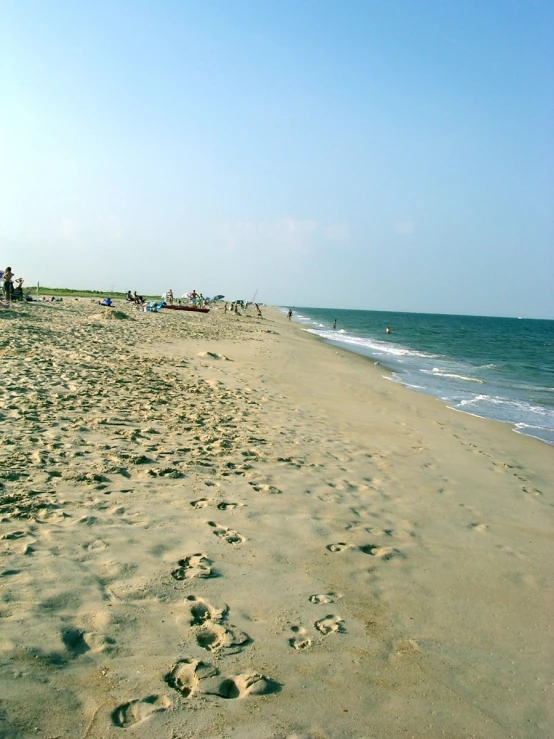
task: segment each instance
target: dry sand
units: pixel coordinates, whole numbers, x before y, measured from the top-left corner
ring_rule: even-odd
[[[551,660],[552,463],[554,450],[541,442],[514,434],[508,426],[455,413],[439,402],[388,381],[372,362],[325,345],[268,308],[266,318],[174,313],[146,314],[121,306],[112,312],[84,299],[55,304],[32,304],[1,312],[0,625],[0,738],[111,737],[310,739],[425,737],[469,738],[546,737],[554,735],[550,706]]]

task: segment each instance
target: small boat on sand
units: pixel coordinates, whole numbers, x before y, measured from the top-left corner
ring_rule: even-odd
[[[196,306],[192,306],[174,305],[165,304],[161,307],[164,309],[176,310],[193,312],[208,313],[211,309]]]

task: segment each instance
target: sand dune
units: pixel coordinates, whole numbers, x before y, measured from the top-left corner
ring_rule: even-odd
[[[0,737],[117,737],[317,739],[404,737],[549,737],[554,729],[550,712],[551,668],[552,448],[502,425],[456,413],[432,398],[415,394],[383,378],[383,368],[323,344],[268,308],[263,319],[221,313],[138,313],[123,305],[110,312],[89,301],[71,299],[58,304],[29,304],[0,314],[2,364],[0,474]]]

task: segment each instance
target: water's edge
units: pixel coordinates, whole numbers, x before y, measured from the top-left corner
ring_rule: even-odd
[[[417,366],[413,363],[407,372],[403,364],[405,356],[396,362],[388,360],[380,349],[381,339],[373,339],[370,334],[356,335],[356,331],[351,329],[334,331],[328,318],[309,316],[310,309],[297,308],[293,317],[294,322],[316,338],[333,347],[365,358],[385,372],[384,379],[397,382],[411,390],[437,398],[449,409],[476,417],[508,424],[515,433],[534,438],[549,445],[554,445],[554,435],[550,420],[542,421],[544,412],[550,416],[552,412],[549,407],[543,407],[535,402],[530,388],[530,397],[518,398],[493,393],[499,389],[487,379],[483,379],[461,371],[456,366],[452,371],[447,365],[451,357],[427,353],[395,343],[398,353],[410,355],[409,359],[418,358]],[[522,406],[520,419],[502,418],[501,413],[513,415],[515,406],[519,412],[518,403]],[[534,425],[532,418],[525,417],[524,412],[528,415],[535,413],[542,425]],[[481,405],[488,411],[492,407],[492,412],[482,412]],[[328,309],[311,309],[320,313]],[[286,308],[278,308],[281,312],[286,312]],[[421,384],[417,382],[418,377],[422,377]],[[387,350],[393,345],[387,344]],[[550,391],[549,387],[541,389]],[[423,374],[417,376],[416,371]]]

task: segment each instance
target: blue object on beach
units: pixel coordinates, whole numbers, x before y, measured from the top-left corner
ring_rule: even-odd
[[[151,312],[159,312],[162,307],[163,307],[164,303],[164,301],[160,301],[162,302],[150,302],[144,307],[144,311]]]

